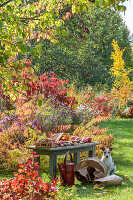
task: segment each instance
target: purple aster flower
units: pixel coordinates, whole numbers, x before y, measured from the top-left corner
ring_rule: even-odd
[[[5,117],[3,118],[9,120],[11,119],[7,116]]]
[[[65,104],[63,103],[60,104],[63,106],[65,106]]]
[[[36,119],[35,118],[34,122],[37,126],[39,123],[40,122]]]

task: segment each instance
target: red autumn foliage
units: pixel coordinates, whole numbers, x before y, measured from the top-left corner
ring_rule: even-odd
[[[55,101],[54,99],[55,105],[57,101],[58,102],[68,105],[72,108],[74,104],[77,104],[77,102],[74,97],[68,97],[67,94],[67,88],[61,86],[70,82],[67,80],[60,80],[57,78],[56,77],[54,72],[50,72],[50,75],[53,77],[49,78],[45,73],[39,76],[38,77],[35,81],[34,77],[35,75],[34,73],[30,74],[27,70],[23,70],[23,72],[21,75],[21,76],[23,79],[21,83],[23,85],[27,87],[26,94],[27,100],[33,99],[32,98],[32,96],[35,95],[37,96],[41,94],[44,95],[44,99],[47,99],[51,97],[52,96],[54,96]],[[12,83],[14,85],[17,80],[13,80]],[[36,99],[38,99],[37,97]]]
[[[94,116],[100,115],[101,116],[106,116],[110,115],[111,112],[113,108],[111,100],[111,97],[107,94],[102,96],[97,96],[95,97],[91,100],[90,101],[86,100],[86,105],[89,105],[90,108],[92,113],[93,113]],[[92,96],[94,95],[90,96],[90,97],[94,97]]]
[[[33,156],[27,160],[28,161],[23,164],[19,164],[20,168],[18,171],[18,173],[16,172],[14,172],[14,178],[0,180],[0,200],[18,200],[22,199],[29,200],[38,200],[55,199],[55,197],[57,194],[58,189],[54,187],[56,187],[58,180],[56,179],[51,179],[51,183],[44,182],[42,178],[38,176],[38,172],[37,170],[39,167],[36,162],[35,164],[34,159],[34,152],[33,154],[32,152]]]

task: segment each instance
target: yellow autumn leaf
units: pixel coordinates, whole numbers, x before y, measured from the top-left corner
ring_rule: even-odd
[[[125,175],[125,179],[129,179],[128,175]]]
[[[109,191],[109,192],[113,192],[113,189],[112,189],[110,190]]]
[[[105,188],[103,187],[94,186],[93,190],[94,189],[103,190]]]
[[[131,82],[128,76],[128,74],[132,71],[124,69],[125,62],[122,57],[123,55],[124,50],[120,50],[120,46],[119,48],[117,41],[113,40],[112,44],[114,51],[111,55],[111,59],[113,59],[113,65],[111,69],[110,70],[115,79],[113,86],[111,90],[113,100],[115,100],[115,107],[116,105],[119,109],[123,107],[127,102],[131,95],[132,85],[131,87]]]

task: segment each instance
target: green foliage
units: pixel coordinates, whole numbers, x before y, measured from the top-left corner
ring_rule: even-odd
[[[12,64],[11,60],[15,58],[18,54],[25,55],[29,54],[29,56],[34,56],[41,50],[38,46],[38,50],[31,47],[29,40],[33,38],[38,41],[42,38],[47,37],[53,42],[57,42],[57,39],[51,34],[55,31],[60,33],[60,27],[64,24],[64,20],[60,16],[60,11],[63,6],[69,5],[73,13],[80,13],[84,10],[89,8],[92,1],[80,0],[81,1],[70,0],[59,2],[61,1],[53,1],[49,2],[49,0],[29,1],[17,0],[2,0],[0,4],[0,29],[1,33],[0,38],[0,70],[1,68],[0,76],[5,82],[5,87],[8,88],[8,80],[12,79],[15,73],[19,78],[19,72],[24,66],[20,67],[18,63]],[[112,6],[118,10],[125,8],[119,4],[126,0],[108,0],[106,1],[96,0],[95,3],[104,7],[108,7]],[[63,28],[61,32],[64,37],[70,34]]]
[[[39,74],[48,71],[54,71],[58,77],[63,78],[68,78],[72,83],[74,79],[77,87],[78,87],[88,84],[94,85],[98,83],[111,85],[112,81],[109,70],[112,64],[110,57],[112,50],[111,44],[113,39],[117,40],[121,48],[125,48],[124,57],[127,67],[132,67],[131,55],[132,51],[130,42],[129,33],[119,13],[112,10],[107,9],[103,9],[97,6],[90,6],[88,13],[84,11],[80,14],[72,14],[71,8],[68,6],[61,10],[60,14],[65,20],[63,24],[58,28],[58,31],[55,31],[51,34],[59,41],[54,44],[48,39],[41,39],[37,42],[30,41],[36,49],[41,45],[41,49],[37,55],[33,59],[33,63],[35,72]],[[63,34],[62,30],[65,30],[66,34]]]

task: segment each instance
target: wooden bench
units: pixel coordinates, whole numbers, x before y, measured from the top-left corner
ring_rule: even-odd
[[[35,145],[26,147],[29,149],[32,149],[38,155],[49,155],[50,159],[49,160],[49,173],[51,177],[56,177],[57,161],[57,156],[60,155],[66,154],[69,151],[74,154],[74,161],[76,165],[79,161],[80,163],[80,152],[87,151],[88,151],[88,156],[90,157],[94,157],[95,155],[95,149],[96,145],[101,144],[97,142],[92,142],[94,143],[87,143],[75,145],[64,146],[60,147],[48,148],[36,148]],[[38,165],[40,166],[40,157],[36,157],[34,161],[39,163]],[[39,175],[40,173],[40,168],[39,169]]]

